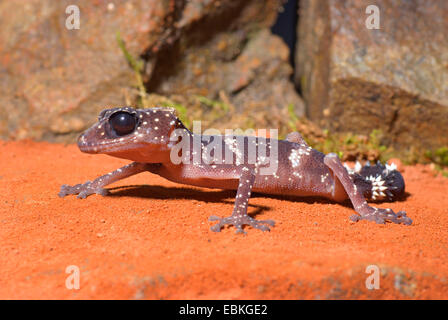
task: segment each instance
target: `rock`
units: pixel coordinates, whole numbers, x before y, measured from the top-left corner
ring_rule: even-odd
[[[132,56],[142,59],[145,65],[143,79],[149,93],[167,96],[180,96],[185,100],[197,94],[213,99],[219,98],[222,91],[239,111],[244,109],[249,99],[255,99],[264,113],[272,105],[276,107],[286,107],[285,103],[295,103],[297,115],[303,112],[300,98],[287,80],[292,71],[285,59],[287,52],[278,38],[270,34],[267,29],[274,22],[281,0],[256,1],[180,0],[145,0],[102,2],[86,1],[78,4],[80,11],[80,29],[66,29],[66,7],[73,4],[69,1],[33,0],[25,2],[14,0],[0,2],[0,95],[0,138],[12,139],[29,138],[57,141],[73,141],[77,134],[94,122],[99,111],[106,107],[132,103],[137,100],[136,73],[129,65],[117,43],[116,35],[118,31]],[[279,47],[280,53],[272,52],[273,45]]]
[[[2,106],[0,122],[7,125],[0,127],[0,136],[4,138],[23,138],[27,137],[52,140],[66,132],[67,128],[57,129],[55,123],[73,123],[73,117],[84,121],[84,128],[94,119],[99,111],[107,105],[124,103],[123,89],[131,87],[134,81],[133,73],[126,63],[115,39],[115,32],[120,31],[132,53],[137,54],[151,43],[148,34],[159,34],[161,26],[153,23],[171,11],[159,1],[136,1],[117,4],[113,7],[86,1],[79,5],[80,13],[80,29],[66,29],[66,7],[72,3],[68,1],[40,1],[32,0],[25,3],[18,1],[5,1],[0,3],[0,42],[2,46],[0,50],[0,102]],[[80,130],[79,122],[73,129]]]
[[[365,22],[369,15],[365,9],[372,1],[338,0],[321,1],[301,0],[298,33],[298,44],[296,56],[297,71],[295,75],[296,85],[300,87],[307,106],[307,114],[314,120],[333,130],[368,134],[374,129],[379,129],[386,134],[386,142],[403,151],[411,146],[421,150],[431,149],[448,144],[448,37],[448,2],[419,0],[411,1],[375,1],[380,13],[380,29],[367,29]]]
[[[289,58],[289,49],[280,38],[271,34],[267,29],[258,33],[256,37],[248,43],[246,48],[231,67],[229,84],[231,84],[230,91],[233,95],[231,100],[233,104],[237,106],[238,112],[242,112],[248,118],[256,119],[256,126],[264,126],[272,128],[284,128],[290,117],[288,113],[288,106],[292,105],[297,117],[304,117],[305,109],[304,104],[301,98],[296,92],[293,83],[289,80],[293,73],[292,68],[288,62]]]
[[[188,47],[184,59],[180,62],[175,75],[162,77],[161,84],[153,87],[153,91],[161,95],[168,96],[174,100],[179,101],[179,96],[205,96],[220,100],[227,100],[220,95],[226,96],[234,114],[214,118],[218,120],[209,124],[218,129],[255,127],[268,128],[285,128],[289,118],[288,111],[288,105],[292,104],[297,116],[304,116],[304,105],[302,100],[295,90],[293,83],[289,80],[293,73],[292,68],[288,62],[289,56],[288,48],[279,37],[274,35],[267,29],[262,29],[249,37],[244,44],[240,43],[244,38],[240,32],[235,35],[218,35],[209,43],[203,46],[194,47]],[[232,59],[223,58],[232,55],[228,52],[238,52]],[[192,105],[192,101],[184,101],[180,100],[184,105]],[[235,42],[239,43],[242,47],[235,47]]]

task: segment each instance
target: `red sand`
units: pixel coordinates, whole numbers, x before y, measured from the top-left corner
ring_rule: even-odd
[[[274,219],[277,224],[271,231],[266,233],[246,227],[247,235],[235,234],[235,228],[226,228],[220,233],[211,232],[208,217],[212,215],[227,216],[232,212],[234,192],[203,189],[175,184],[147,172],[116,183],[109,198],[93,195],[81,201],[72,195],[61,199],[57,195],[61,184],[75,184],[89,180],[129,162],[107,156],[82,154],[74,145],[68,146],[26,142],[0,142],[0,298],[101,299],[329,299],[401,298],[406,299],[448,298],[448,179],[436,176],[425,166],[403,167],[409,197],[404,201],[379,206],[405,210],[414,221],[412,226],[388,224],[380,225],[366,221],[351,223],[348,218],[354,212],[350,207],[317,199],[303,202],[257,195],[250,200],[250,212],[260,219]],[[379,266],[381,270],[380,290],[366,290],[366,267],[372,264]],[[65,285],[69,264],[80,267],[80,290],[68,290]]]

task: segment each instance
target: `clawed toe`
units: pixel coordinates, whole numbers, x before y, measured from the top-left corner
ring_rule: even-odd
[[[398,213],[394,214],[392,218],[391,217],[391,221],[393,217],[394,221],[392,222],[399,223],[408,225],[412,224],[412,219],[408,218],[405,211],[399,211]]]
[[[68,195],[77,195],[77,198],[82,199],[83,199],[90,195],[94,194],[98,194],[104,196],[109,194],[109,191],[105,189],[97,187],[98,188],[96,188],[92,186],[92,182],[89,181],[83,184],[78,184],[73,186],[67,185],[62,185],[58,194],[59,197],[64,197]]]
[[[405,211],[400,211],[396,213],[391,209],[379,209],[373,208],[374,210],[373,212],[363,215],[352,215],[350,218],[352,221],[367,220],[373,221],[379,224],[384,224],[388,222],[399,224],[403,224],[408,225],[412,224],[412,220],[407,216]]]
[[[257,220],[250,217],[246,215],[233,215],[226,218],[222,218],[215,216],[210,216],[208,221],[218,221],[218,223],[210,228],[215,232],[220,232],[222,228],[226,225],[236,226],[236,233],[240,233],[247,234],[243,229],[243,225],[248,225],[254,228],[264,231],[270,231],[270,228],[267,226],[274,226],[275,222],[272,220]]]

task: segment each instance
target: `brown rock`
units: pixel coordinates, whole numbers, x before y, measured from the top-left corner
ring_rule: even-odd
[[[66,20],[69,15],[65,13],[66,7],[73,3],[67,1],[28,1],[24,4],[19,1],[0,2],[0,28],[2,32],[0,36],[0,69],[2,75],[0,79],[0,97],[3,111],[0,115],[0,122],[8,124],[0,128],[0,136],[7,138],[55,138],[54,127],[57,122],[73,123],[72,116],[87,122],[107,104],[123,103],[123,99],[121,89],[132,86],[133,74],[125,62],[115,39],[115,32],[119,30],[127,41],[129,51],[136,54],[149,45],[147,33],[160,34],[159,26],[151,26],[149,17],[156,19],[158,15],[167,15],[170,10],[164,9],[161,2],[133,1],[118,3],[113,7],[88,1],[79,3],[80,15],[80,29],[66,29]],[[79,130],[80,125],[76,124],[74,129]],[[60,129],[65,133],[66,129]]]
[[[299,41],[296,61],[298,66],[295,78],[296,84],[301,87],[307,107],[307,114],[314,120],[319,120],[329,128],[340,131],[349,131],[367,134],[374,129],[381,129],[387,136],[386,142],[402,149],[413,146],[419,149],[429,149],[448,144],[448,53],[448,1],[393,1],[383,0],[374,2],[379,7],[380,19],[380,29],[368,29],[365,24],[367,17],[366,8],[372,1],[338,0],[320,1],[304,0],[300,3]]]
[[[212,99],[217,99],[222,91],[240,108],[247,102],[243,93],[248,89],[247,98],[259,97],[258,92],[263,92],[263,97],[272,97],[259,103],[265,110],[275,99],[277,107],[287,103],[296,103],[299,115],[302,109],[300,99],[287,79],[291,71],[285,59],[284,45],[278,53],[254,52],[248,44],[262,45],[258,39],[269,42],[264,45],[271,49],[273,44],[282,46],[278,39],[265,31],[258,33],[273,24],[281,0],[258,1],[180,0],[143,0],[104,2],[88,1],[78,2],[80,13],[80,30],[67,30],[66,25],[66,7],[73,3],[69,1],[33,0],[25,2],[14,0],[0,2],[0,105],[0,138],[30,138],[72,142],[77,133],[91,124],[100,110],[109,106],[122,105],[136,100],[137,93],[135,89],[136,75],[125,59],[116,39],[116,33],[120,32],[128,50],[135,57],[141,57],[145,63],[143,78],[150,93],[165,95],[179,95],[188,100],[189,96],[199,94]],[[270,64],[266,69],[268,73],[261,72],[264,64]],[[280,89],[275,89],[282,83],[286,85]]]

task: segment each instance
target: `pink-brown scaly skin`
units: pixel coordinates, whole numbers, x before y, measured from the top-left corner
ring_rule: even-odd
[[[134,161],[130,164],[94,180],[73,186],[63,185],[59,194],[61,197],[71,194],[77,194],[80,199],[94,193],[105,195],[107,191],[103,187],[113,182],[141,172],[148,171],[175,182],[202,187],[237,190],[234,209],[231,217],[221,218],[212,216],[209,220],[217,220],[218,224],[211,229],[218,232],[225,224],[234,225],[238,232],[244,232],[242,226],[246,224],[264,231],[275,224],[272,220],[258,221],[247,215],[247,207],[251,192],[296,196],[319,196],[339,202],[350,199],[358,215],[351,216],[352,220],[366,219],[382,223],[389,221],[397,223],[411,224],[412,220],[403,212],[394,213],[391,209],[378,209],[369,206],[363,195],[369,191],[361,184],[356,185],[335,154],[325,155],[309,147],[297,132],[291,133],[285,141],[259,137],[209,136],[193,134],[184,127],[171,108],[136,109],[125,107],[104,110],[99,116],[98,122],[78,138],[78,145],[81,151],[88,153],[101,153]],[[120,113],[137,121],[132,131],[123,135],[117,134],[110,119]],[[264,160],[272,155],[277,155],[273,158],[278,169],[269,174],[263,173],[263,169],[269,166]],[[181,140],[193,146],[190,153],[179,153],[177,149]],[[183,162],[173,163],[173,153],[183,157]],[[208,151],[209,157],[201,158],[195,150]],[[217,158],[219,148],[222,155],[222,161],[209,161]],[[266,152],[264,159],[258,152],[262,146]],[[220,146],[210,153],[211,145]]]

